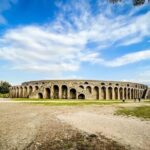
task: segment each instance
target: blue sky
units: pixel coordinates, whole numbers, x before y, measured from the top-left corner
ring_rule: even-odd
[[[19,84],[22,82],[31,80],[62,79],[84,79],[107,80],[116,80],[137,82],[141,82],[146,84],[150,84],[150,5],[148,4],[138,7],[132,6],[131,0],[124,1],[123,3],[113,4],[108,3],[107,0],[30,0],[0,0],[0,80],[6,80],[13,84]]]

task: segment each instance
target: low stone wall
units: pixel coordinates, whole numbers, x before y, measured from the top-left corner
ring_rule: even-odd
[[[39,81],[34,81],[21,83],[23,84],[19,86],[14,86],[10,88],[10,97],[15,98],[37,98],[58,99],[100,99],[98,100],[105,99],[119,99],[117,100],[124,99],[129,99],[142,98],[144,99],[149,97],[145,95],[150,95],[146,92],[148,92],[148,86],[146,85],[135,83],[128,82],[110,81],[106,81],[86,80],[43,80]]]

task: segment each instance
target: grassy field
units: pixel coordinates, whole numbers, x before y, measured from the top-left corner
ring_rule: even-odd
[[[9,96],[8,92],[7,94],[1,94],[0,92],[0,98],[8,98]]]
[[[139,106],[141,107],[137,107],[133,108],[134,107],[122,108],[118,109],[115,114],[118,115],[120,115],[133,116],[146,119],[150,119],[150,106]]]
[[[116,100],[68,100],[60,99],[56,100],[40,99],[32,99],[20,98],[16,98],[12,100],[17,101],[30,102],[36,104],[40,104],[50,106],[75,106],[90,105],[107,105],[118,104],[122,103],[122,101]]]

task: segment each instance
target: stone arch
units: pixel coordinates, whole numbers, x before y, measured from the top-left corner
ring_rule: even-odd
[[[22,99],[23,95],[23,87],[21,87],[20,90],[20,96]]]
[[[84,84],[88,84],[88,82],[84,82]]]
[[[87,93],[90,94],[91,94],[92,90],[90,86],[87,86],[86,89]]]
[[[136,89],[132,90],[134,91],[134,98],[136,98]]]
[[[58,85],[54,85],[53,89],[54,91],[54,99],[59,99],[59,89]]]
[[[50,88],[45,88],[45,97],[46,99],[50,99],[51,97],[51,92]]]
[[[131,89],[131,99],[134,99],[134,91],[135,90]]]
[[[95,99],[99,99],[99,88],[96,86],[95,85],[93,92],[93,96],[94,94]]]
[[[31,86],[29,86],[29,94],[30,96],[33,91],[33,87]]]
[[[66,85],[62,85],[62,99],[67,99],[67,96],[68,90]]]
[[[84,89],[84,86],[82,85],[78,86],[83,89]]]
[[[19,98],[19,87],[17,87],[16,90],[17,94],[16,95],[17,98]]]
[[[128,88],[128,90],[127,94],[128,92],[127,96],[128,94],[128,99],[130,99],[131,93],[130,92],[130,88]]]
[[[38,97],[39,99],[43,99],[43,94],[42,93],[38,93]]]
[[[101,89],[101,95],[102,99],[106,99],[106,87],[103,86]]]
[[[127,90],[128,89],[124,88],[124,98],[127,99]]]
[[[28,93],[27,94],[28,91],[26,85],[24,88],[24,97],[27,97]]]
[[[121,101],[123,98],[123,88],[121,86],[119,90],[120,97]]]
[[[39,86],[35,86],[35,90],[36,92],[39,88]]]
[[[78,99],[85,99],[85,95],[83,94],[79,94]]]
[[[116,86],[114,89],[114,98],[117,99],[118,99],[118,88]]]
[[[108,87],[108,99],[112,99],[112,87]]]
[[[70,99],[76,99],[76,90],[75,89],[71,89],[70,92]]]

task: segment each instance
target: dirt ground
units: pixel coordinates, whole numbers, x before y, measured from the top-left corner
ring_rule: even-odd
[[[45,150],[49,149],[50,150],[105,150],[127,149],[144,150],[149,150],[150,146],[150,121],[147,121],[136,118],[126,117],[113,115],[117,107],[121,106],[125,107],[128,106],[132,106],[145,105],[141,103],[139,104],[130,103],[132,104],[123,104],[108,106],[45,106],[32,104],[20,103],[3,103],[1,98],[0,103],[0,150],[41,150],[41,149]]]

